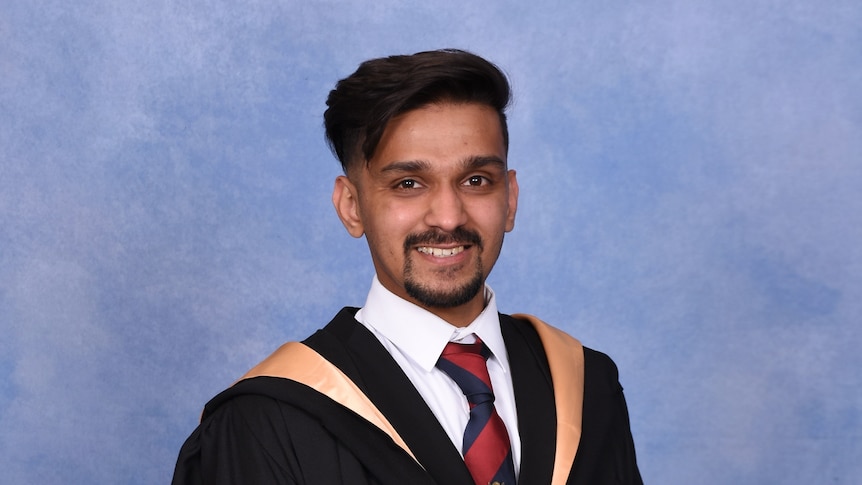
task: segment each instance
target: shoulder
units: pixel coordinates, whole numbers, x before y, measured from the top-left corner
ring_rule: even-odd
[[[343,412],[335,403],[316,391],[300,383],[287,379],[275,377],[254,377],[243,380],[216,396],[206,405],[201,423],[201,429],[215,436],[244,436],[268,448],[282,449],[290,448],[290,443],[286,442],[297,430],[314,429],[320,425],[311,426],[308,424],[324,421],[333,414]]]
[[[241,382],[216,396],[207,404],[201,422],[182,447],[175,470],[173,484],[224,484],[240,481],[251,483],[296,483],[298,466],[294,443],[301,443],[313,437],[301,436],[304,426],[296,426],[310,419],[306,414],[266,393],[256,392],[243,392],[244,382],[275,379],[259,378]]]
[[[588,347],[584,347],[585,368],[587,366],[591,367],[594,371],[614,378],[615,380],[618,376],[618,367],[611,357],[605,353]]]
[[[236,412],[245,412],[268,407],[266,403],[286,402],[287,403],[296,402],[300,403],[309,398],[313,399],[315,393],[309,392],[306,387],[294,381],[273,377],[262,376],[244,379],[218,394],[206,404],[202,418],[202,423],[210,417],[226,409]]]
[[[589,394],[594,394],[614,395],[621,394],[623,389],[619,381],[619,375],[618,368],[614,361],[605,353],[586,347],[584,347],[584,382],[585,392]]]
[[[359,462],[352,458],[360,440],[367,435],[357,417],[308,387],[286,379],[271,377],[255,377],[240,382],[217,396],[207,406],[203,421],[182,447],[175,471],[174,484],[203,484],[260,483],[283,484],[310,483],[343,483],[352,470],[361,469]]]
[[[501,327],[505,330],[508,328],[522,336],[535,347],[539,348],[545,353],[556,352],[560,353],[573,352],[582,352],[585,378],[590,383],[603,383],[606,387],[618,382],[618,369],[611,357],[600,351],[581,345],[577,339],[564,331],[530,315],[517,314],[513,315],[500,314]]]

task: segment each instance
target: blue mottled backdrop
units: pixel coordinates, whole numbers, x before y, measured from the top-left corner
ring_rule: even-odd
[[[616,358],[626,390],[642,472],[650,484],[860,484],[862,474],[862,4],[854,0],[556,1],[199,1],[3,0],[0,4],[0,482],[12,484],[146,484],[168,482],[178,450],[206,401],[285,340],[301,338],[325,322],[344,304],[361,305],[373,272],[364,242],[347,236],[330,206],[330,191],[339,167],[324,145],[321,123],[325,97],[333,84],[367,58],[450,46],[472,50],[503,66],[515,85],[510,162],[521,182],[520,216],[491,280],[503,311],[535,313]]]

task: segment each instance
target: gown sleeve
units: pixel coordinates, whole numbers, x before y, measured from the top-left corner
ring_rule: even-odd
[[[569,484],[582,483],[586,484],[599,483],[613,485],[642,485],[643,482],[638,468],[626,402],[618,376],[618,370],[615,364],[607,355],[585,347],[585,391],[583,432],[579,449],[570,477]]]

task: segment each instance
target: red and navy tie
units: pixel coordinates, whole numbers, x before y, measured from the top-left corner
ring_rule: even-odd
[[[492,354],[489,350],[478,338],[474,344],[461,344],[450,342],[445,348],[436,366],[452,378],[465,394],[470,407],[470,415],[464,435],[462,451],[466,465],[477,485],[499,484],[504,485],[515,485],[515,475],[510,443],[505,425],[495,410],[493,391],[485,360]]]

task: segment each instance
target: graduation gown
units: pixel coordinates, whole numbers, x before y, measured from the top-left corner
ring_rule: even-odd
[[[472,479],[459,453],[408,378],[371,332],[354,320],[356,308],[345,308],[325,327],[301,343],[288,344],[206,405],[200,424],[181,448],[172,484],[224,484],[473,484]],[[624,398],[614,363],[605,354],[586,348],[559,331],[526,316],[500,315],[501,329],[509,356],[522,444],[519,484],[641,484]],[[319,359],[298,364],[299,377],[284,378],[296,353]],[[330,381],[317,378],[327,370]],[[578,351],[565,351],[574,341]],[[572,372],[564,367],[583,367]]]

